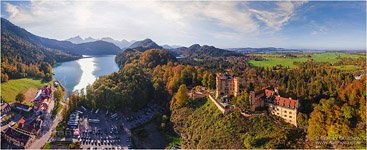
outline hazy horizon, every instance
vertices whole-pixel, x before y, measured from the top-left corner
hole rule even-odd
[[[117,40],[141,40],[149,38],[161,45],[176,45],[189,46],[193,44],[212,45],[220,48],[263,47],[274,47],[296,49],[341,50],[366,50],[366,2],[309,2],[305,1],[281,2],[177,2],[140,1],[136,2],[121,2],[113,1],[109,2],[93,1],[86,2],[64,1],[40,1],[12,2],[2,1],[2,16],[17,25],[37,35],[54,39],[63,40],[80,35],[84,38],[89,37],[97,38],[110,37]]]

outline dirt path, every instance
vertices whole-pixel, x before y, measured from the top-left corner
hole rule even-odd
[[[36,88],[32,87],[33,88],[29,88],[25,93],[24,91],[25,101],[31,102],[29,101],[33,100],[36,95],[38,91]]]

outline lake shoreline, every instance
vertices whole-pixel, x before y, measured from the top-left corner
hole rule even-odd
[[[101,76],[110,74],[119,70],[118,66],[115,62],[116,55],[83,55],[83,58],[71,61],[57,63],[57,64],[53,66],[53,72],[54,76],[53,77],[64,85],[67,92],[69,96],[73,91],[78,90],[85,89],[87,85],[91,84]]]

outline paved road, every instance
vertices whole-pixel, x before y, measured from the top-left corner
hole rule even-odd
[[[52,133],[56,128],[56,127],[61,120],[62,122],[62,111],[64,111],[64,109],[62,109],[56,116],[50,128],[41,138],[37,139],[33,142],[29,148],[30,149],[39,149],[44,145],[45,145],[48,140],[49,139],[50,139]],[[63,108],[64,108],[65,105],[62,101],[61,103]]]

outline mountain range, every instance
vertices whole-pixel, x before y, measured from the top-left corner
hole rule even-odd
[[[13,24],[7,20],[2,18],[1,20],[2,22],[2,27],[1,25],[2,30],[7,30],[9,35],[10,34],[15,35],[15,36],[35,45],[36,45],[57,50],[70,54],[79,55],[98,55],[117,54],[121,49],[113,44],[109,42],[101,41],[97,41],[89,42],[81,44],[75,44],[71,42],[67,41],[61,41],[53,39],[50,39],[38,36],[31,33],[22,28],[19,27]]]
[[[220,57],[235,56],[239,56],[243,54],[237,53],[238,52],[223,49],[217,48],[213,46],[204,45],[202,46],[198,44],[194,44],[189,47],[182,47],[169,50],[178,55],[182,57],[202,57],[206,56],[213,57]]]
[[[130,41],[129,43],[129,41],[122,39],[124,40],[119,41],[109,37],[104,37],[100,39],[95,39],[91,37],[86,38],[84,39],[79,36],[77,36],[70,38],[65,40],[65,41],[69,41],[75,44],[79,44],[91,42],[97,41],[99,40],[115,44],[117,46],[121,49],[127,48],[128,47],[133,43],[136,41]]]
[[[217,48],[213,46],[194,44],[189,47],[183,47],[175,45],[170,46],[166,44],[162,46],[159,45],[150,39],[146,39],[139,41],[116,40],[112,38],[108,37],[97,39],[90,37],[84,39],[79,36],[73,37],[63,41],[41,37],[33,34],[13,24],[7,20],[2,18],[2,31],[6,30],[8,34],[16,35],[17,37],[34,45],[40,46],[46,48],[54,50],[61,54],[61,52],[70,55],[96,55],[117,54],[125,49],[133,49],[142,52],[149,49],[167,49],[172,53],[177,56],[186,57],[196,57],[209,56],[213,57],[230,56],[234,56],[243,55],[239,53],[262,52],[287,51],[286,49],[270,47],[264,48],[239,48],[223,49]]]

